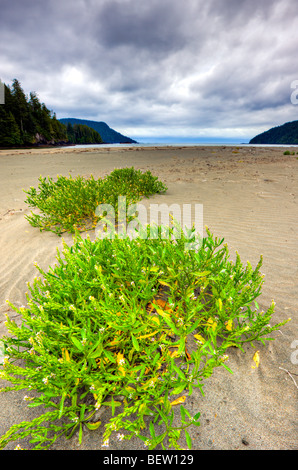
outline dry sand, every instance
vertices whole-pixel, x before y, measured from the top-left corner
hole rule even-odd
[[[298,170],[297,156],[283,156],[284,148],[228,147],[181,147],[141,148],[137,147],[88,149],[45,149],[0,151],[0,218],[1,240],[0,291],[0,338],[6,331],[4,323],[6,313],[14,315],[5,302],[6,298],[18,306],[26,303],[27,281],[31,282],[37,274],[34,261],[44,269],[55,263],[56,247],[61,248],[62,240],[55,235],[32,228],[23,216],[31,211],[24,202],[26,196],[22,190],[37,185],[38,176],[79,175],[101,177],[115,168],[130,166],[151,171],[167,184],[169,189],[165,195],[156,195],[144,202],[148,207],[151,202],[204,204],[204,222],[215,235],[225,238],[233,260],[237,249],[244,264],[248,259],[254,267],[262,253],[264,257],[263,272],[266,276],[262,294],[258,301],[261,310],[268,308],[273,298],[276,303],[276,311],[271,323],[275,324],[290,317],[292,321],[286,324],[280,332],[274,332],[275,341],[256,345],[260,355],[260,366],[252,369],[254,350],[249,345],[244,353],[231,350],[228,366],[235,372],[230,375],[224,368],[215,370],[213,376],[207,379],[204,387],[205,397],[196,391],[185,403],[191,413],[201,412],[201,427],[190,430],[193,441],[193,450],[208,449],[234,450],[238,449],[285,450],[297,449],[297,387],[292,379],[298,383],[297,356],[292,343],[298,339],[297,321],[298,291],[298,208],[297,204]],[[0,436],[13,424],[38,416],[39,408],[28,409],[23,399],[26,391],[0,393]],[[69,442],[62,438],[54,444],[53,449],[101,449],[103,431],[101,427],[96,431],[86,431],[82,445],[78,445],[77,435]],[[143,449],[142,443],[137,439],[120,443],[111,438],[110,449]],[[71,244],[71,236],[65,235],[65,240]],[[13,449],[17,443],[11,443],[6,449]],[[30,444],[21,442],[22,446],[30,448]]]

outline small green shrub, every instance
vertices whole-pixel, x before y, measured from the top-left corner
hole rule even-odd
[[[153,194],[167,191],[167,187],[148,171],[144,173],[133,168],[117,169],[102,179],[95,180],[93,176],[87,179],[80,176],[75,178],[58,176],[56,182],[52,178],[40,177],[38,188],[30,187],[29,191],[24,191],[27,195],[26,203],[31,207],[39,209],[41,214],[32,213],[25,217],[32,226],[45,230],[51,231],[60,235],[66,231],[71,233],[80,232],[94,228],[100,218],[95,215],[96,207],[100,204],[111,204],[114,208],[117,222],[118,202],[118,195],[126,196],[128,205],[139,201],[143,196],[148,197]]]
[[[254,270],[249,263],[244,268],[238,254],[235,263],[230,261],[227,246],[208,231],[207,238],[195,238],[196,250],[185,249],[190,238],[173,239],[173,231],[170,227],[170,237],[162,239],[161,228],[155,227],[156,239],[134,238],[98,239],[94,242],[77,236],[72,246],[64,245],[63,254],[57,253],[57,264],[46,272],[37,267],[41,275],[29,287],[26,306],[18,308],[8,303],[21,316],[22,322],[20,326],[7,316],[8,335],[3,338],[5,357],[1,377],[13,384],[0,391],[25,390],[38,392],[38,396],[25,397],[30,407],[42,406],[51,409],[32,421],[15,424],[0,439],[0,449],[9,443],[29,436],[34,449],[47,449],[63,434],[70,438],[77,431],[82,442],[84,428],[95,429],[102,424],[95,414],[99,408],[109,407],[112,416],[105,425],[103,446],[107,446],[112,432],[117,432],[120,440],[137,435],[150,450],[159,444],[164,448],[180,448],[178,440],[183,431],[189,449],[192,441],[187,429],[190,425],[199,426],[199,412],[191,416],[184,402],[196,387],[202,390],[204,380],[211,375],[215,367],[223,366],[231,372],[226,363],[229,347],[242,348],[244,343],[272,339],[267,336],[286,322],[269,327],[274,309],[274,302],[266,312],[260,311],[255,299],[260,295],[264,277],[260,272],[262,258]],[[180,405],[181,423],[174,425],[174,410]]]

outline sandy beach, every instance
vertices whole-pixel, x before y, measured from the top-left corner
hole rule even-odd
[[[253,369],[253,356],[256,350],[247,345],[244,352],[231,350],[228,365],[235,373],[231,374],[223,368],[215,370],[213,376],[206,380],[203,397],[198,389],[184,404],[193,413],[201,412],[201,426],[190,428],[194,450],[297,450],[297,399],[298,369],[293,342],[298,340],[298,201],[297,197],[298,179],[298,155],[283,155],[284,148],[210,146],[194,147],[128,147],[122,148],[104,148],[0,150],[0,222],[1,238],[0,293],[0,337],[6,333],[5,314],[16,315],[5,302],[7,298],[18,306],[26,303],[27,282],[32,282],[37,273],[34,261],[43,269],[55,264],[56,249],[62,247],[62,239],[49,232],[42,232],[30,226],[24,217],[32,210],[25,204],[26,194],[22,191],[38,185],[38,176],[73,175],[102,177],[114,169],[133,166],[137,169],[149,170],[168,186],[168,192],[144,200],[146,207],[152,203],[203,204],[203,222],[216,236],[223,237],[228,245],[232,260],[237,250],[244,264],[248,259],[254,267],[262,254],[264,258],[262,271],[265,275],[265,283],[258,302],[261,309],[268,309],[273,298],[277,305],[271,324],[292,318],[281,330],[274,333],[275,341],[255,344],[260,355],[260,366]],[[0,393],[0,435],[4,434],[11,425],[38,416],[38,408],[27,408],[23,398],[25,391]],[[61,437],[51,448],[63,450],[101,449],[103,426],[95,431],[86,430],[80,447],[76,435],[68,441]],[[116,437],[110,440],[110,449],[145,449],[139,439],[117,442]],[[30,443],[20,441],[20,445],[30,449]],[[73,238],[66,234],[65,241],[70,244]],[[14,449],[17,443],[12,443],[5,449]],[[103,422],[108,415],[103,414]]]

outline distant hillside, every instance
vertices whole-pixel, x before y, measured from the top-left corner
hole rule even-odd
[[[298,121],[291,121],[293,122],[288,122],[280,126],[275,127],[268,130],[256,136],[250,140],[249,144],[271,144],[294,145],[298,145]]]
[[[63,118],[58,121],[66,125],[69,123],[73,124],[71,125],[78,124],[86,125],[92,128],[99,133],[104,143],[135,143],[137,142],[119,133],[112,129],[104,122],[93,121],[73,118]]]

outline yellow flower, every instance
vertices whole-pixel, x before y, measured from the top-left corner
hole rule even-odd
[[[70,357],[68,352],[66,348],[62,348],[62,356],[63,360],[64,360],[68,362],[70,362]]]
[[[259,351],[258,351],[254,354],[253,359],[256,365],[254,366],[251,367],[253,368],[259,367],[260,360]]]
[[[216,322],[211,319],[213,318],[209,318],[207,322],[208,328],[209,331],[210,329],[211,328],[214,332],[217,326],[217,323]]]
[[[123,366],[125,364],[125,360],[124,355],[119,352],[117,355],[117,362],[119,371],[121,375],[125,376],[125,370]]]
[[[201,335],[197,334],[193,336],[195,337],[194,338],[198,340],[200,343],[204,344],[205,342],[205,340]]]

